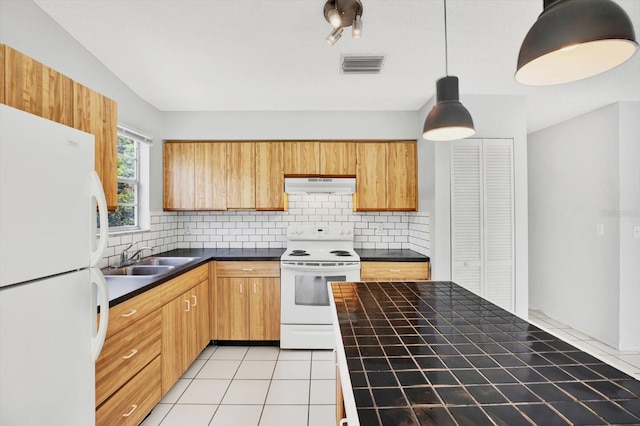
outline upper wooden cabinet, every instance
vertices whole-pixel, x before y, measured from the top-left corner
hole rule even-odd
[[[356,172],[356,156],[355,143],[351,142],[288,141],[284,143],[284,175],[289,176],[355,176]]]
[[[273,211],[284,211],[284,142],[256,142],[256,191],[255,195],[256,199],[256,210]]]
[[[95,169],[101,179],[109,210],[116,210],[118,201],[117,186],[117,103],[110,99],[74,81],[73,90],[74,106],[73,111],[73,127],[94,135],[95,139]]]
[[[387,210],[396,211],[417,211],[417,146],[416,142],[391,142],[386,144],[387,172]]]
[[[227,143],[195,143],[195,198],[197,210],[227,210],[227,187],[226,182],[227,174],[226,155]]]
[[[164,145],[164,210],[205,210],[250,209],[269,211],[281,211],[285,209],[284,176],[356,176],[357,191],[354,204],[355,211],[417,211],[417,146],[415,141],[381,142],[335,142],[300,141],[284,142],[272,141],[260,142],[240,141],[234,142],[212,141],[167,141]]]
[[[359,211],[417,211],[417,172],[416,141],[407,142],[369,142],[356,144],[357,161],[356,178],[356,195],[354,203],[354,210]]]
[[[164,192],[164,210],[223,210],[227,209],[226,198],[226,153],[227,143],[182,142],[170,142],[163,145]]]
[[[108,208],[114,211],[117,207],[117,103],[110,99],[74,81],[53,69],[6,45],[0,45],[0,61],[3,70],[0,82],[0,99],[4,104],[77,129],[93,134],[95,138],[95,168],[102,181]]]
[[[255,151],[255,143],[250,142],[227,143],[227,207],[230,209],[255,209],[256,203],[256,183],[255,174],[256,170]]]
[[[284,143],[284,174],[288,176],[301,176],[316,175],[320,174],[320,143],[309,141],[305,142],[289,141]]]
[[[379,142],[365,143],[358,143],[356,147],[357,157],[356,182],[356,195],[354,203],[354,210],[359,211],[367,211],[380,210],[386,208],[386,143]]]
[[[352,142],[319,142],[320,158],[320,174],[328,176],[356,176],[356,144]]]
[[[70,78],[25,55],[18,51],[6,46],[4,55],[5,67],[5,99],[4,103],[10,106],[68,126],[74,126],[73,82]]]

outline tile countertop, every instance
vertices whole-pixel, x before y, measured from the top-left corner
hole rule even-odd
[[[331,293],[337,339],[337,354],[349,426],[402,425],[499,425],[640,424],[640,382],[578,349],[451,282],[406,282],[333,283]]]

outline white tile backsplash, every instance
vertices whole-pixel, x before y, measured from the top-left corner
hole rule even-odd
[[[268,212],[237,210],[214,212],[153,212],[151,218],[151,230],[142,232],[110,237],[107,252],[101,266],[118,264],[120,253],[130,242],[136,242],[138,247],[147,246],[154,247],[153,254],[177,248],[286,248],[286,228],[291,225],[345,225],[353,227],[355,236],[354,247],[364,249],[410,249],[425,255],[430,255],[429,212],[354,212],[352,208],[352,196],[336,194],[290,194],[289,199],[289,210],[284,212]]]

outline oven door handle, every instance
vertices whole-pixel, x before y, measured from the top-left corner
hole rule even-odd
[[[324,266],[306,265],[299,265],[281,264],[281,269],[286,270],[306,272],[317,272],[321,273],[334,272],[342,272],[360,270],[360,264],[358,263],[347,265]]]

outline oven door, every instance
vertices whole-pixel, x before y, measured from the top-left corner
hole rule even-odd
[[[282,262],[281,267],[281,323],[286,324],[332,324],[327,283],[333,281],[360,281],[360,267],[358,263],[352,265],[326,266],[288,265]]]

